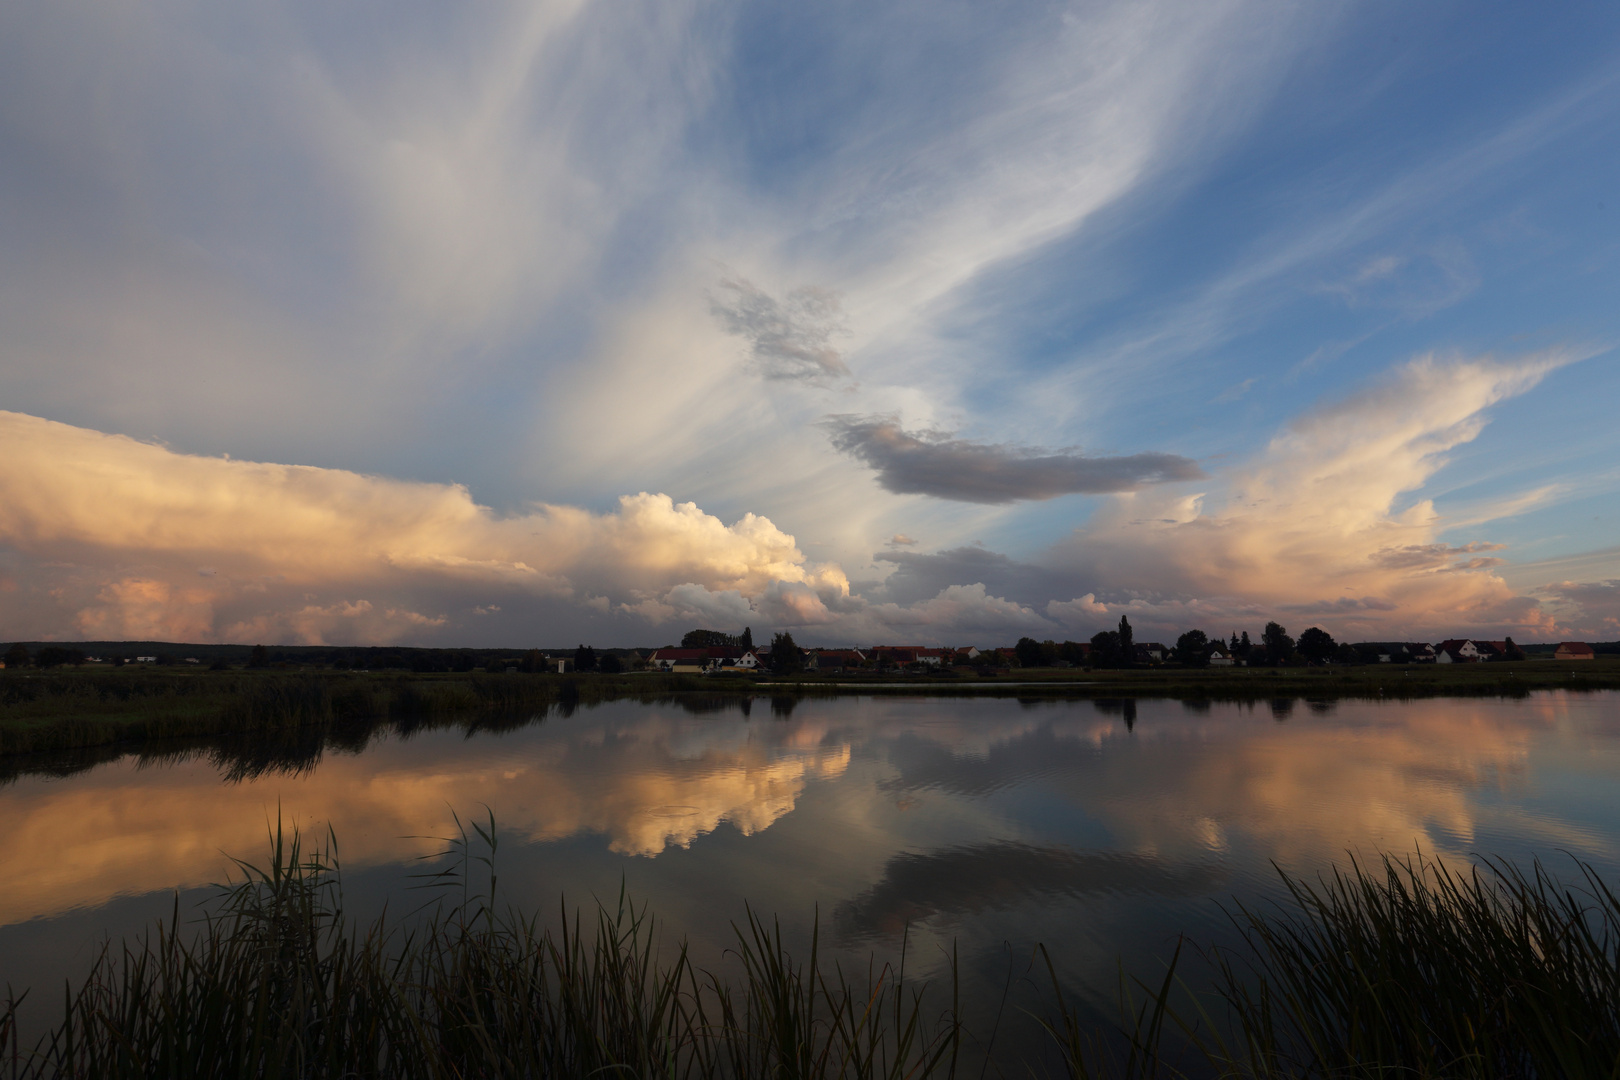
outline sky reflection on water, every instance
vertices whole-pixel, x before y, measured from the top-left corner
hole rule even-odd
[[[505,900],[537,908],[615,894],[622,881],[702,951],[719,949],[746,901],[803,931],[815,910],[837,947],[889,949],[907,926],[924,969],[956,941],[968,973],[995,978],[996,964],[1044,939],[1080,985],[1108,986],[1120,952],[1162,954],[1176,932],[1219,933],[1218,899],[1275,896],[1274,861],[1294,873],[1314,873],[1350,852],[1422,850],[1446,857],[1574,853],[1612,874],[1620,860],[1620,694],[1543,694],[1516,700],[1221,704],[1160,701],[1122,702],[1021,702],[1005,699],[828,699],[695,715],[676,706],[617,702],[493,734],[445,730],[377,737],[361,752],[326,750],[310,768],[230,782],[206,755],[147,766],[126,758],[65,778],[23,777],[1,789],[0,983],[54,982],[83,958],[89,937],[126,933],[169,908],[171,894],[223,879],[230,855],[258,858],[277,811],[306,830],[336,829],[347,878],[361,897],[398,903],[405,876],[463,819],[492,810],[505,837],[500,855]]]

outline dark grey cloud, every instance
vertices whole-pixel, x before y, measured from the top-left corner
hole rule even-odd
[[[896,417],[840,414],[822,420],[836,448],[872,466],[882,487],[894,493],[913,493],[966,502],[1000,504],[1028,499],[1041,500],[1076,493],[1098,494],[1132,491],[1149,484],[1202,478],[1205,474],[1192,459],[1170,454],[1146,453],[1115,457],[1094,457],[1072,452],[982,443],[952,437],[947,431],[905,431]]]
[[[849,376],[849,370],[838,350],[831,345],[832,338],[843,331],[839,294],[811,286],[800,287],[778,299],[744,279],[721,281],[718,294],[711,297],[711,310],[727,331],[749,341],[755,365],[764,377],[822,383]]]
[[[904,605],[933,597],[952,584],[983,583],[991,594],[1026,604],[1041,605],[1053,597],[1075,595],[1080,582],[1064,572],[1014,560],[1007,555],[977,546],[966,546],[930,554],[895,550],[874,553],[874,561],[892,564],[896,568],[881,585],[881,598]]]
[[[1219,886],[1224,876],[1220,867],[1208,864],[1176,864],[1153,856],[1114,852],[1085,852],[1007,842],[990,843],[923,853],[903,853],[889,860],[882,879],[860,895],[839,905],[834,914],[835,931],[844,941],[894,936],[909,923],[937,915],[960,916],[1015,906],[1036,896],[1057,894],[1075,897],[1108,893],[1143,893],[1184,898],[1209,893]]]

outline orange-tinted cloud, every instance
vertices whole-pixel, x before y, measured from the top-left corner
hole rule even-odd
[[[1509,587],[1497,572],[1493,545],[1442,542],[1448,523],[1430,499],[1404,501],[1445,464],[1447,453],[1480,435],[1490,406],[1527,390],[1571,357],[1548,354],[1516,361],[1417,359],[1366,391],[1303,416],[1274,438],[1257,460],[1231,471],[1222,504],[1207,509],[1205,495],[1147,492],[1119,497],[1060,552],[1106,588],[1140,597],[1134,604],[1107,604],[1107,615],[1130,614],[1167,621],[1269,616],[1320,624],[1341,634],[1441,634],[1500,628],[1523,634],[1550,633],[1554,625],[1535,600]],[[1054,602],[1047,613],[1067,623],[1095,613],[1096,594],[1078,602]]]

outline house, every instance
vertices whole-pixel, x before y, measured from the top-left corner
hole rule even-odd
[[[954,650],[959,660],[972,660],[980,655],[980,650],[972,646],[958,647]]]
[[[1507,659],[1508,651],[1506,641],[1492,641],[1476,640],[1474,643],[1482,661],[1498,661]]]
[[[1478,663],[1482,657],[1474,641],[1467,639],[1448,639],[1435,646],[1437,663]]]
[[[1561,642],[1555,651],[1554,660],[1595,660],[1595,652],[1591,645],[1583,642]]]
[[[937,667],[943,663],[945,653],[944,649],[916,646],[875,646],[869,652],[885,664],[904,665],[919,663]]]
[[[135,661],[139,663],[156,663],[158,657],[154,656],[135,656]]]
[[[1231,655],[1226,652],[1223,648],[1217,646],[1211,649],[1208,655],[1208,664],[1211,666],[1234,666],[1235,662]]]
[[[866,662],[866,655],[858,649],[815,649],[808,652],[806,656],[807,667],[813,667],[817,669],[839,670],[859,667]]]
[[[745,649],[734,646],[713,646],[697,648],[662,648],[654,651],[648,659],[647,664],[650,669],[681,673],[696,673],[723,668],[753,669],[761,665],[764,649]]]
[[[1135,659],[1137,663],[1162,663],[1170,652],[1162,643],[1152,642],[1144,642],[1135,644]]]

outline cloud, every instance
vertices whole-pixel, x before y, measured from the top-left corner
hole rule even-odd
[[[1611,640],[1620,639],[1620,578],[1589,582],[1563,581],[1545,585],[1534,591],[1575,608],[1568,623],[1574,629],[1600,639]]]
[[[1338,635],[1400,631],[1417,636],[1462,631],[1552,632],[1552,620],[1533,597],[1514,591],[1494,570],[1501,560],[1476,553],[1498,549],[1488,543],[1447,544],[1437,537],[1449,524],[1428,499],[1402,506],[1402,496],[1420,488],[1446,463],[1448,452],[1480,435],[1490,406],[1526,391],[1573,356],[1553,352],[1516,360],[1416,358],[1360,393],[1320,407],[1289,424],[1256,459],[1224,476],[1225,504],[1206,509],[1205,499],[1141,494],[1120,497],[1047,558],[1111,594],[1169,612],[1196,599],[1213,618],[1243,608],[1320,615]]]
[[[1196,479],[1205,476],[1194,461],[1173,454],[1147,453],[1118,457],[1091,457],[1071,452],[1053,452],[952,438],[950,433],[930,430],[906,432],[895,417],[843,414],[822,420],[835,447],[873,467],[883,488],[898,494],[924,494],[939,498],[976,503],[999,504],[1029,499],[1042,500],[1069,494],[1130,492],[1149,484]]]
[[[834,336],[844,331],[838,293],[810,286],[799,287],[779,300],[742,278],[720,282],[721,294],[711,298],[711,311],[728,332],[749,341],[754,365],[766,378],[824,384],[851,374],[840,353],[829,344]]]
[[[919,541],[902,533],[896,533],[885,543],[891,547],[906,547],[915,546]]]
[[[837,567],[809,565],[792,537],[755,514],[730,524],[660,493],[625,496],[607,514],[548,504],[505,517],[475,502],[463,486],[395,481],[343,471],[185,455],[166,448],[15,413],[0,412],[0,544],[35,561],[35,590],[75,609],[70,622],[81,634],[206,639],[219,636],[304,640],[394,640],[445,625],[441,605],[470,588],[581,603],[601,594],[682,597],[681,588],[768,598],[791,586],[841,597],[848,586]],[[199,562],[216,572],[199,580]]]

